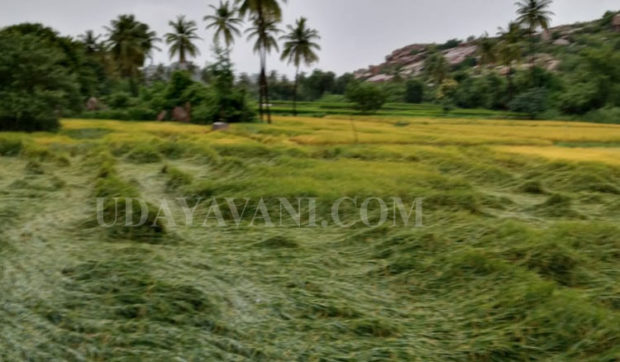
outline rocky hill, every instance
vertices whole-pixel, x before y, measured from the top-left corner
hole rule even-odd
[[[396,50],[387,56],[384,63],[355,71],[354,74],[356,78],[373,82],[387,82],[397,77],[406,78],[419,75],[423,72],[426,58],[433,51],[440,51],[446,59],[449,64],[455,67],[461,65],[465,67],[477,67],[478,55],[478,39],[471,38],[466,41],[451,40],[443,44],[412,44]],[[531,67],[533,63],[553,71],[561,64],[561,55],[567,48],[583,46],[582,35],[599,33],[612,30],[620,33],[620,12],[609,12],[601,19],[593,21],[553,27],[546,32],[537,34],[539,39],[542,43],[541,52],[529,56],[517,66],[524,68]],[[504,73],[508,71],[507,67],[497,64],[496,68],[499,73]]]

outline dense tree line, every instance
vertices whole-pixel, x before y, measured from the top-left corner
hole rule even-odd
[[[456,38],[428,49],[421,74],[403,79],[395,69],[391,81],[373,85],[365,84],[350,73],[341,75],[317,69],[310,72],[302,71],[317,62],[320,36],[303,17],[282,30],[282,8],[279,0],[234,0],[219,2],[203,19],[203,27],[214,32],[212,43],[213,62],[205,67],[197,67],[191,60],[201,53],[196,43],[200,38],[200,24],[181,15],[168,23],[170,31],[161,38],[147,25],[132,15],[121,15],[111,21],[102,35],[89,30],[77,38],[64,36],[40,24],[21,24],[0,29],[0,129],[46,130],[57,128],[59,116],[81,115],[91,117],[140,120],[171,119],[179,108],[196,123],[252,121],[257,108],[261,120],[271,122],[270,102],[290,101],[296,114],[296,101],[353,102],[361,112],[374,112],[386,102],[439,103],[448,111],[454,107],[511,110],[535,117],[558,118],[571,115],[597,121],[618,122],[620,113],[620,35],[610,30],[614,13],[610,12],[583,33],[575,33],[576,45],[556,54],[561,60],[559,68],[551,72],[537,64],[535,55],[549,51],[549,42],[542,41],[537,32],[549,30],[551,0],[523,0],[518,3],[517,19],[498,31],[497,36],[470,37],[467,41],[476,43],[478,53],[455,65],[449,63],[441,52],[462,44]],[[258,75],[236,74],[229,55],[236,42],[245,33],[258,57]],[[293,79],[268,70],[267,55],[278,51],[281,59],[296,68]],[[145,66],[154,51],[166,46],[174,62],[171,66]]]
[[[281,36],[282,11],[279,0],[236,0],[226,1],[211,7],[212,13],[204,17],[206,28],[214,31],[213,48],[214,62],[200,70],[190,61],[201,52],[195,42],[200,39],[199,24],[181,15],[169,23],[170,31],[161,38],[146,24],[141,22],[133,15],[120,15],[106,26],[104,35],[89,30],[76,39],[61,35],[52,29],[39,24],[22,24],[0,29],[0,80],[0,129],[49,130],[58,127],[58,117],[80,114],[87,108],[92,116],[126,119],[171,119],[180,107],[194,122],[247,121],[254,119],[253,91],[257,89],[260,118],[271,122],[269,82],[267,67],[267,54],[279,50],[279,43],[283,42],[282,59],[295,66],[298,75],[301,65],[310,65],[318,60],[318,32],[308,27],[306,18],[301,18]],[[260,63],[258,82],[246,75],[236,78],[229,55],[236,38],[241,37],[244,24],[247,37],[252,41]],[[164,42],[171,57],[179,61],[172,67],[158,67],[155,72],[148,72],[145,64],[155,50],[159,50]],[[296,99],[297,87],[293,86],[292,99]]]

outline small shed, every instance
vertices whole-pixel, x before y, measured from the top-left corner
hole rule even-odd
[[[616,14],[612,20],[612,25],[613,29],[617,32],[620,32],[620,13],[618,14]]]

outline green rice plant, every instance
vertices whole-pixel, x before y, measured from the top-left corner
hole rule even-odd
[[[162,158],[155,146],[144,144],[140,144],[135,147],[126,155],[126,159],[130,162],[139,164],[152,163],[156,163],[161,162]]]
[[[45,172],[42,165],[38,162],[33,160],[31,160],[26,164],[25,168],[25,172],[34,175],[43,175]]]
[[[193,177],[189,174],[180,170],[180,169],[167,165],[162,169],[162,173],[166,175],[168,179],[166,182],[166,186],[168,190],[173,191],[178,189],[181,187],[189,185],[193,182]]]
[[[519,186],[518,190],[521,192],[533,194],[543,194],[547,193],[540,181],[534,180],[530,181],[528,181]]]
[[[0,136],[0,156],[4,156],[6,157],[19,155],[23,148],[23,143],[21,138],[9,134]]]

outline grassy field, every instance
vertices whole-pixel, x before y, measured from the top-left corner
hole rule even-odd
[[[485,119],[494,118],[527,118],[526,115],[505,111],[496,111],[485,109],[470,109],[456,108],[446,112],[441,105],[434,104],[387,103],[376,113],[381,116],[422,117],[444,117]],[[304,116],[322,117],[328,115],[334,115],[347,116],[356,113],[355,105],[351,103],[341,102],[331,102],[314,101],[310,102],[298,102],[297,107],[298,114]],[[292,102],[288,101],[274,101],[271,110],[275,114],[287,116],[292,115]]]
[[[620,353],[620,126],[580,123],[395,117],[378,115],[373,117],[332,116],[321,118],[276,117],[273,125],[253,124],[233,125],[228,132],[210,132],[207,127],[172,123],[65,120],[60,133],[0,133],[0,361],[186,361],[221,360],[244,361],[503,361],[508,360],[617,361]],[[271,228],[244,222],[238,227],[163,224],[141,228],[98,228],[95,218],[96,197],[141,197],[149,202],[149,220],[155,220],[157,200],[184,197],[235,197],[239,198],[316,197],[324,206],[343,196],[424,198],[424,227],[335,227],[298,228],[293,225]]]

